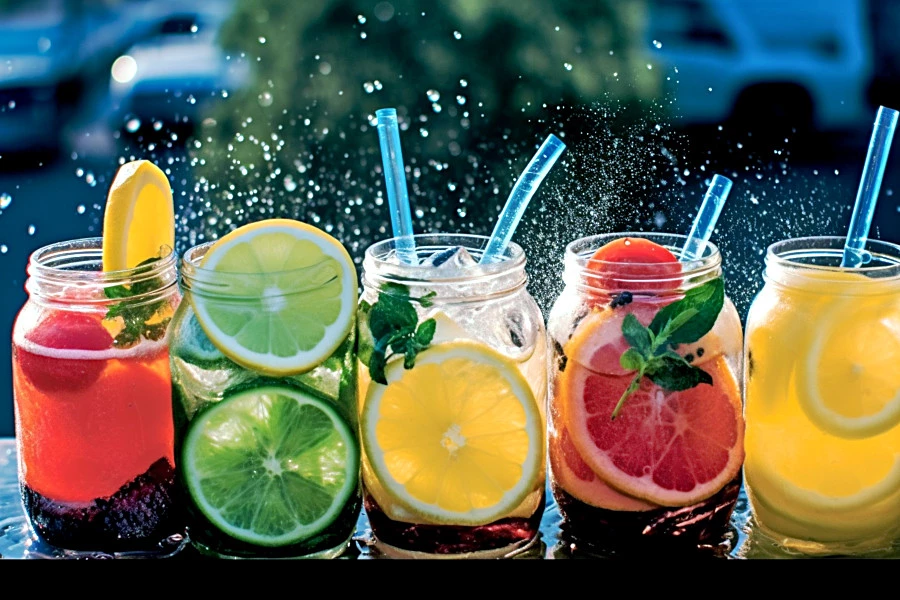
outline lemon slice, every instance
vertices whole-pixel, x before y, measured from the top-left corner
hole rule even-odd
[[[102,264],[104,272],[133,268],[149,258],[160,256],[162,248],[173,249],[175,235],[173,198],[170,184],[165,174],[150,161],[138,160],[123,164],[117,172],[109,190],[104,213],[102,252]]]
[[[198,292],[188,295],[198,321],[209,339],[221,352],[237,363],[271,376],[282,376],[303,373],[317,366],[336,350],[351,331],[357,303],[357,274],[351,258],[340,242],[313,226],[287,219],[271,219],[243,226],[223,237],[210,247],[199,266],[207,272],[197,276],[210,278],[203,287],[220,284],[220,290],[213,294]]]
[[[811,420],[825,431],[839,437],[854,439],[867,438],[885,432],[900,424],[900,370],[896,367],[900,359],[900,305],[895,300],[878,297],[858,297],[851,299],[836,300],[822,312],[817,320],[819,329],[812,341],[801,370],[802,390],[800,396],[801,404]]]
[[[369,386],[362,416],[361,433],[366,455],[374,475],[387,495],[425,522],[473,526],[486,524],[511,514],[542,482],[544,447],[544,428],[540,410],[530,388],[514,363],[487,346],[469,341],[442,343],[419,354],[414,369],[406,370],[401,362],[391,362],[386,369],[387,386],[373,383]]]

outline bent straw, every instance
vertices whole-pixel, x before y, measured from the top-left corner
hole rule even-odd
[[[401,262],[410,265],[418,265],[418,258],[415,246],[410,208],[400,142],[396,108],[387,108],[376,111],[377,125],[392,226],[393,235],[396,239],[396,251]]]
[[[479,263],[486,264],[499,260],[503,256],[517,226],[526,209],[529,202],[548,173],[566,147],[564,143],[554,135],[550,134],[532,158],[514,186],[500,215]]]
[[[858,267],[866,261],[864,250],[874,213],[891,143],[898,120],[898,111],[880,105],[874,124],[866,159],[844,248],[841,267]]]
[[[732,186],[732,181],[726,177],[716,174],[712,179],[694,221],[686,242],[682,250],[680,260],[684,262],[697,259],[702,257]]]

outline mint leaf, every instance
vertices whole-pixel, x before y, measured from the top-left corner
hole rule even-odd
[[[712,377],[705,371],[689,364],[680,357],[676,359],[669,355],[664,355],[653,360],[645,372],[646,376],[657,385],[669,391],[683,391],[694,387],[702,383],[712,385],[713,381]]]
[[[387,385],[385,370],[388,361],[395,356],[403,356],[404,368],[411,369],[415,364],[417,354],[429,346],[435,334],[436,324],[435,319],[428,319],[419,324],[419,317],[413,303],[418,302],[424,307],[430,306],[436,292],[430,292],[419,298],[410,297],[407,286],[392,283],[384,285],[378,299],[367,312],[366,317],[374,346],[367,362],[372,380]]]
[[[373,339],[378,340],[392,334],[400,329],[415,328],[418,320],[418,316],[415,309],[406,297],[397,297],[383,292],[369,313],[369,324]]]
[[[125,348],[135,345],[143,338],[155,341],[161,339],[165,334],[170,318],[163,319],[157,323],[147,324],[167,304],[168,299],[147,300],[134,298],[161,288],[164,283],[160,277],[153,277],[127,285],[110,286],[104,289],[104,294],[107,298],[122,300],[107,309],[105,320],[121,319],[124,326],[114,339],[113,343],[115,347]],[[137,273],[146,272],[150,269],[139,269],[157,261],[160,257],[152,257],[136,265]]]
[[[642,355],[646,356],[650,353],[652,341],[650,331],[640,323],[634,314],[630,313],[625,316],[622,325],[622,333],[628,343]]]
[[[369,368],[370,376],[372,380],[387,386],[387,382],[384,371],[387,361],[385,353],[382,351],[377,349],[372,352],[369,362]]]
[[[645,358],[637,349],[632,347],[626,350],[620,357],[620,366],[627,371],[638,371],[645,363]]]
[[[431,342],[436,331],[436,321],[433,317],[422,322],[419,326],[415,334],[415,342],[422,348],[427,347]]]
[[[667,344],[693,343],[711,330],[724,304],[724,284],[721,278],[716,278],[687,291],[683,298],[662,308],[655,316],[648,328],[659,338],[662,334]]]

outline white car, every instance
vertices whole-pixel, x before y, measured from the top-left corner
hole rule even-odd
[[[873,71],[871,39],[867,18],[867,3],[859,0],[651,0],[648,11],[647,53],[666,91],[672,95],[677,116],[687,125],[713,125],[731,120],[774,130],[784,126],[822,132],[836,132],[868,127],[875,115],[866,98]]]
[[[155,130],[192,129],[211,103],[217,102],[246,85],[250,74],[249,60],[238,56],[229,56],[217,43],[218,30],[230,13],[229,3],[212,3],[205,10],[187,9],[173,12],[160,20],[153,33],[128,49],[112,63],[110,84],[111,116],[118,128],[129,134],[151,133]]]

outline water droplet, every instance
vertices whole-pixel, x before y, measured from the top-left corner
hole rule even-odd
[[[657,40],[653,40],[653,45],[658,49],[662,48],[662,43]]]
[[[258,99],[260,106],[267,107],[273,105],[273,95],[267,91],[259,94]]]
[[[141,124],[140,120],[134,117],[127,119],[125,126],[127,132],[134,133],[140,128]]]
[[[371,82],[364,82],[363,87],[364,91],[369,94],[373,93],[375,90],[374,84]]]
[[[0,210],[3,210],[9,207],[12,201],[12,196],[7,193],[2,193],[0,196]]]
[[[288,175],[284,178],[283,182],[285,190],[289,192],[292,192],[296,190],[298,185],[291,175]]]
[[[564,67],[567,71],[571,71],[573,67],[574,66],[570,63],[566,62],[565,64],[564,62]]]
[[[13,109],[16,107],[16,103],[15,100],[10,100],[8,103],[8,107],[9,109]]]
[[[7,253],[8,249],[8,248],[5,244],[1,244],[3,245],[0,245],[0,253],[5,254]]]
[[[433,111],[436,113],[440,113],[442,109],[441,105],[437,103],[433,103],[432,106]]]
[[[85,175],[85,182],[91,186],[93,187],[96,183],[95,175],[91,172],[87,172]]]
[[[266,42],[266,38],[262,36],[261,35],[258,39],[258,42],[261,44],[265,44]]]
[[[360,24],[365,24],[366,22],[366,17],[360,14],[361,15],[358,15],[357,19]]]
[[[431,89],[429,89],[426,93],[426,95],[429,101],[433,102],[437,102],[440,98],[440,94],[437,90]]]
[[[457,184],[453,182],[449,182],[447,185],[448,190],[452,192],[456,190],[457,188]]]
[[[652,70],[652,64],[647,63],[649,64],[646,65],[648,70]]]
[[[379,91],[383,89],[383,85],[382,84],[379,80],[375,80],[373,83],[375,90]]]
[[[190,31],[192,33],[196,33],[198,30],[198,26],[195,24],[191,26]]]
[[[30,226],[29,224],[27,231],[29,236],[34,235],[35,231],[36,233],[36,229],[35,225],[31,224]]]
[[[712,92],[713,88],[712,87],[708,87],[708,92]]]
[[[79,214],[84,214],[86,209],[87,208],[83,205],[78,205],[76,209],[76,212]]]
[[[462,38],[462,34],[458,31],[454,31],[453,33],[453,37],[457,40],[463,39]]]
[[[463,105],[466,103],[466,99],[465,97],[461,95],[457,95],[456,98],[456,100],[459,105]]]
[[[366,39],[367,35],[366,32],[361,32],[360,34],[360,38],[362,39]]]
[[[420,128],[419,132],[421,136],[421,137],[425,138],[428,137],[429,133],[427,129],[423,128]]]
[[[835,169],[834,172],[835,175],[839,175],[839,170],[837,169]]]
[[[464,88],[468,86],[468,83],[466,79],[460,79],[459,82],[460,86]]]

